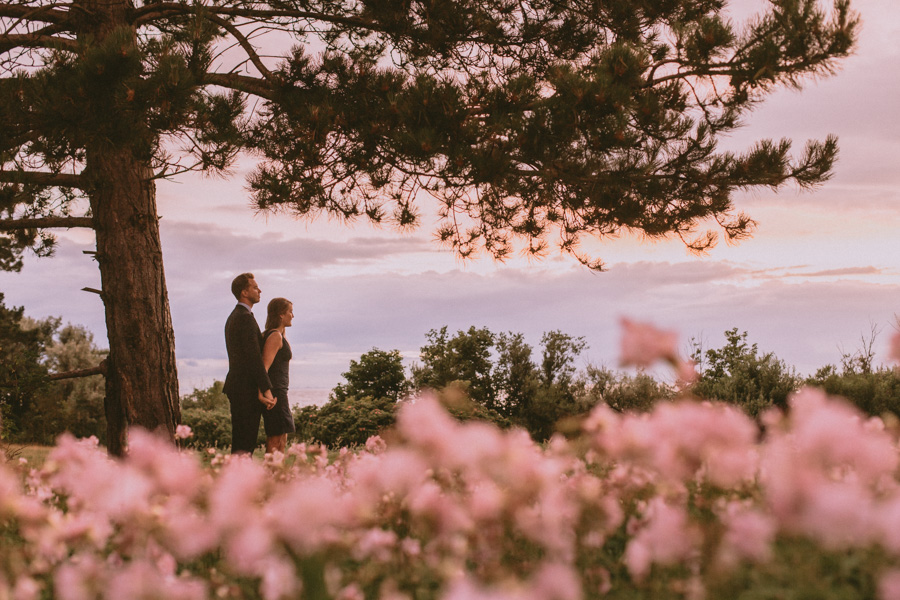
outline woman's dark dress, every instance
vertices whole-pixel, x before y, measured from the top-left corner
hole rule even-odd
[[[277,401],[275,406],[270,410],[263,410],[264,428],[267,437],[271,437],[294,432],[295,427],[288,400],[289,376],[289,363],[292,357],[291,349],[287,340],[283,338],[282,346],[276,354],[268,373],[272,386],[272,392]],[[263,346],[268,338],[276,329],[265,331],[263,339]]]

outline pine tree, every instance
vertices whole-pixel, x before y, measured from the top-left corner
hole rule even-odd
[[[832,72],[853,47],[857,22],[847,0],[836,0],[829,14],[814,0],[769,0],[768,12],[739,28],[725,17],[726,0],[515,0],[150,0],[17,0],[0,2],[0,220],[0,267],[18,269],[23,247],[49,254],[53,244],[48,227],[89,227],[95,231],[110,350],[106,371],[109,450],[122,453],[128,424],[173,433],[179,414],[173,335],[159,237],[154,181],[190,170],[223,171],[246,149],[261,159],[249,182],[257,207],[312,217],[322,213],[413,227],[424,191],[436,199],[443,218],[438,237],[464,257],[482,249],[502,259],[518,244],[539,255],[553,242],[597,269],[603,264],[579,251],[578,240],[632,230],[651,236],[678,235],[698,251],[714,243],[715,233],[698,230],[713,220],[729,239],[748,235],[753,221],[732,209],[733,191],[755,187],[812,186],[827,178],[837,151],[835,138],[810,143],[792,159],[789,140],[761,141],[741,155],[717,150],[717,140],[737,127],[748,111],[778,86],[798,86],[804,78]],[[290,34],[297,44],[280,59],[266,48]]]

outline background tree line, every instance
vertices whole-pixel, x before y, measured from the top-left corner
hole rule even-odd
[[[446,326],[427,332],[417,361],[407,370],[400,351],[374,348],[352,361],[323,406],[294,407],[298,441],[318,441],[331,447],[356,445],[393,424],[397,403],[426,388],[435,391],[459,419],[485,419],[504,427],[516,426],[526,429],[535,440],[543,441],[565,423],[603,401],[618,411],[646,411],[659,401],[669,401],[679,393],[673,385],[644,372],[625,372],[578,361],[587,346],[585,339],[559,331],[545,332],[536,350],[518,332],[496,332],[474,326],[451,334]],[[104,379],[94,376],[52,382],[48,375],[93,366],[106,356],[83,326],[61,324],[60,318],[28,319],[21,308],[7,308],[0,293],[0,411],[4,441],[49,444],[64,430],[79,436],[97,435],[104,442]],[[691,357],[697,364],[699,378],[687,391],[696,397],[734,403],[755,418],[770,407],[785,408],[789,394],[803,385],[817,385],[830,394],[844,396],[869,415],[900,417],[900,375],[896,370],[874,364],[874,349],[875,327],[854,352],[842,352],[839,364],[827,365],[804,377],[771,352],[763,352],[735,327],[725,332],[725,343],[719,348],[704,348],[700,342],[691,341]],[[182,420],[195,431],[191,443],[197,447],[229,447],[231,432],[229,406],[220,381],[207,388],[195,390],[181,399]]]
[[[406,397],[424,389],[434,390],[457,419],[484,419],[503,427],[517,426],[525,429],[541,442],[602,401],[618,411],[648,411],[658,402],[672,401],[679,393],[674,385],[641,371],[626,372],[592,364],[580,366],[578,358],[587,347],[585,340],[556,330],[543,334],[539,352],[526,343],[521,333],[493,333],[489,329],[472,327],[451,335],[445,327],[429,331],[417,362],[407,372],[399,350],[386,351],[374,348],[353,361],[323,406],[294,407],[298,441],[321,442],[331,447],[359,445],[393,424],[395,407]],[[804,385],[820,386],[829,394],[843,396],[869,415],[900,418],[900,372],[874,363],[875,330],[854,352],[841,352],[840,364],[827,365],[805,377],[774,354],[748,342],[748,333],[734,328],[725,332],[725,343],[719,348],[704,348],[700,342],[691,340],[691,352],[699,377],[686,392],[700,399],[714,399],[733,404],[757,418],[769,407],[786,408],[789,395]],[[182,400],[183,419],[195,429],[194,445],[227,447],[230,441],[228,401],[221,391],[221,381],[205,390],[196,390]]]

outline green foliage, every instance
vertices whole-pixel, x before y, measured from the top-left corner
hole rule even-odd
[[[212,386],[206,389],[196,389],[191,393],[181,398],[181,423],[192,428],[193,435],[184,442],[187,446],[202,449],[209,448],[230,449],[232,432],[230,408],[228,398],[223,392],[223,382],[215,381]],[[263,436],[262,443],[266,442]]]
[[[829,394],[844,397],[867,415],[882,417],[889,415],[900,418],[900,374],[896,369],[882,368],[867,371],[852,369],[845,369],[841,372],[830,365],[817,370],[816,374],[806,380],[806,384],[820,387]]]
[[[303,428],[311,440],[321,443],[331,448],[362,445],[370,437],[393,425],[397,403],[391,398],[374,398],[370,396],[349,397],[342,401],[333,399],[317,410],[314,418],[310,418],[312,411],[302,409],[295,412],[295,422],[300,419],[306,419]]]
[[[342,374],[347,383],[337,385],[332,392],[331,399],[343,401],[350,397],[357,397],[368,396],[375,398],[390,398],[396,402],[408,393],[410,385],[406,378],[402,361],[402,357],[399,350],[394,350],[387,352],[375,348],[362,355],[358,361],[351,360],[348,371]]]
[[[532,360],[532,347],[525,342],[522,334],[509,332],[498,334],[496,344],[497,358],[493,370],[494,387],[497,391],[496,407],[499,413],[515,420],[521,420],[522,416],[529,412],[540,383],[539,371]]]
[[[444,326],[439,330],[431,330],[426,335],[428,342],[421,350],[422,365],[413,367],[414,387],[443,390],[452,385],[455,390],[451,395],[461,392],[487,411],[483,416],[499,424],[507,422],[524,427],[538,440],[547,439],[559,419],[583,412],[575,398],[573,389],[574,361],[586,346],[583,338],[570,336],[557,330],[543,334],[541,365],[536,365],[532,359],[532,349],[520,334],[510,332],[496,335],[485,328],[470,327],[468,331],[459,331],[450,339]]]
[[[54,436],[64,430],[78,437],[96,436],[103,445],[106,441],[107,426],[104,406],[105,390],[105,381],[102,375],[62,380],[51,384],[46,397],[53,403],[61,407],[61,427],[51,434]],[[107,351],[97,348],[92,333],[80,325],[67,324],[56,332],[52,342],[46,349],[46,363],[50,371],[58,373],[90,368],[98,365],[107,357]],[[52,442],[44,435],[44,443]],[[40,436],[34,436],[36,442]]]
[[[0,433],[4,438],[18,441],[29,434],[26,430],[29,423],[33,423],[35,404],[47,387],[47,368],[42,359],[43,353],[52,333],[52,324],[48,322],[37,327],[27,328],[23,322],[23,308],[6,308],[3,302],[4,295],[0,292]]]
[[[770,406],[786,409],[788,396],[799,387],[801,381],[797,373],[772,353],[759,354],[757,344],[748,345],[746,332],[741,333],[735,328],[725,332],[726,343],[722,348],[703,351],[699,345],[695,345],[691,358],[698,364],[699,380],[691,387],[691,391],[700,398],[722,401],[737,405],[754,418]]]
[[[0,390],[9,390],[5,399],[1,401],[4,415],[4,437],[23,443],[51,444],[65,430],[79,437],[95,436],[104,444],[106,435],[106,423],[104,409],[104,381],[100,375],[55,381],[47,380],[48,373],[60,373],[95,367],[106,357],[106,351],[98,349],[93,340],[93,335],[82,326],[69,324],[62,326],[59,318],[36,320],[22,316],[22,308],[8,311],[0,305],[0,347],[6,350],[0,358],[0,381],[5,379],[7,386],[0,382]]]
[[[577,389],[576,393],[582,406],[593,406],[602,402],[618,411],[649,412],[658,401],[665,401],[673,399],[677,393],[672,387],[658,381],[648,374],[641,372],[634,374],[613,371],[607,368],[589,365],[578,378],[576,383]]]
[[[406,377],[399,350],[385,351],[374,348],[362,355],[358,361],[351,360],[348,371],[342,374],[345,381],[334,388],[327,403],[321,407],[309,406],[297,407],[293,410],[297,439],[318,442],[332,448],[364,444],[367,439],[393,425],[397,402],[409,392],[410,384]]]
[[[491,353],[496,337],[486,328],[471,327],[466,331],[459,330],[452,338],[448,337],[446,325],[438,330],[432,329],[426,334],[427,344],[420,349],[421,366],[414,366],[412,372],[414,386],[418,389],[430,388],[438,390],[455,381],[465,382],[468,395],[476,402],[495,411],[498,404],[492,374],[493,365]]]

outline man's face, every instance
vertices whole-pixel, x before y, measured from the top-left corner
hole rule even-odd
[[[261,291],[255,279],[251,279],[247,288],[242,293],[242,298],[251,306],[259,302],[261,297]]]

